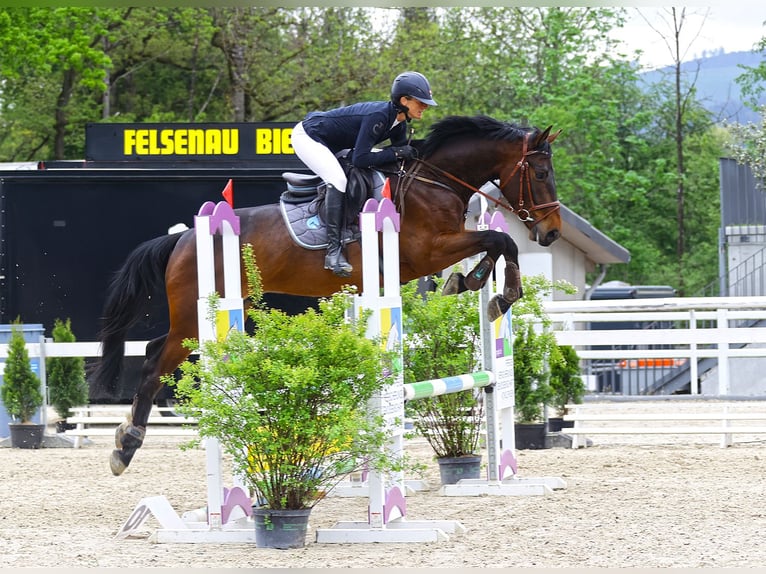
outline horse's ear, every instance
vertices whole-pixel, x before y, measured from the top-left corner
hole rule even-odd
[[[548,136],[547,139],[547,140],[549,144],[554,142],[557,137],[559,136],[562,131],[562,129],[559,129],[558,131],[553,134]]]
[[[545,141],[549,139],[550,130],[552,129],[552,125],[550,125],[538,136],[535,142],[533,149],[538,149]]]

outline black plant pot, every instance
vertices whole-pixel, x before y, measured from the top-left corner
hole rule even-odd
[[[45,428],[43,424],[9,423],[11,443],[12,448],[33,449],[37,449],[41,447]]]
[[[529,449],[543,449],[548,448],[546,434],[546,428],[544,423],[515,423],[515,447],[520,450]]]
[[[574,421],[566,421],[561,417],[550,417],[548,420],[549,429],[548,427],[549,432],[561,432],[564,428],[573,428]]]
[[[309,518],[311,509],[300,509],[296,510],[259,508],[253,508],[256,547],[283,549],[298,548],[305,546]]]
[[[481,462],[481,456],[463,456],[459,457],[453,457],[437,458],[442,485],[454,484],[463,479],[476,479],[480,478]]]

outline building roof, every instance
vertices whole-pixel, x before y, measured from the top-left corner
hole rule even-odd
[[[562,204],[561,208],[562,230],[562,238],[569,242],[586,254],[588,258],[598,264],[617,263],[628,263],[630,259],[630,252],[625,248],[594,227],[586,220]]]

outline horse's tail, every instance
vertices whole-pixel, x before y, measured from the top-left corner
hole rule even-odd
[[[176,233],[149,240],[139,245],[128,257],[121,267],[114,275],[108,287],[101,320],[102,326],[98,338],[101,343],[101,357],[90,376],[97,396],[114,397],[118,390],[118,381],[121,372],[127,334],[129,330],[139,319],[150,298],[164,282],[167,263],[182,233]]]

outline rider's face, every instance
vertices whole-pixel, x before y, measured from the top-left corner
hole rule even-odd
[[[408,113],[411,118],[416,119],[421,119],[423,113],[429,106],[415,98],[403,96],[400,101],[403,105],[407,106],[409,110]]]

